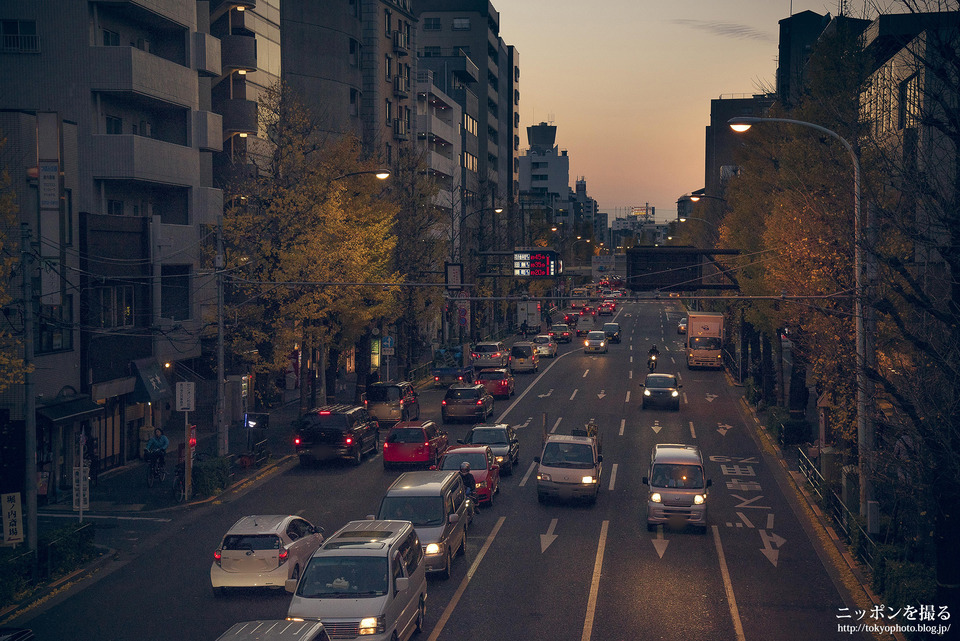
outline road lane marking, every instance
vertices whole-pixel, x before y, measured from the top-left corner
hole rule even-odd
[[[619,434],[621,436],[623,436],[625,427],[625,419],[621,419]]]
[[[689,422],[689,427],[692,439],[693,438],[697,438],[694,428],[694,425],[692,421]]]
[[[626,393],[625,403],[629,403],[630,402],[630,398],[631,392],[629,389]]]
[[[767,516],[767,518],[766,529],[771,530],[773,529],[774,518],[774,514],[770,512]]]
[[[609,524],[609,520],[604,520],[602,524],[597,552],[591,584],[583,630],[581,641],[590,641],[595,617],[600,577],[605,546]]]
[[[633,356],[631,355],[629,361],[631,365],[633,362]]]
[[[550,429],[550,433],[555,433],[555,432],[557,428],[560,424],[563,419],[562,417],[559,417],[554,424],[551,430]]]
[[[663,538],[663,524],[657,524],[657,534],[656,538],[652,540],[652,542],[659,557],[662,559],[669,542],[669,540]]]
[[[588,369],[584,371],[582,378],[586,378],[590,370]]]
[[[489,549],[502,526],[505,520],[506,516],[501,516],[496,523],[466,575],[461,582],[457,590],[444,610],[437,624],[431,632],[428,641],[434,641],[438,638],[450,617],[485,555]]]
[[[612,469],[609,487],[608,490],[612,492],[615,488],[616,477],[618,468],[618,464],[612,464]]]
[[[519,487],[524,487],[537,465],[537,462],[531,462],[528,469],[526,473],[519,484]]]
[[[546,533],[540,535],[541,553],[543,554],[546,550],[559,536],[554,534],[555,529],[558,523],[558,519],[554,517],[551,521]]]
[[[745,636],[735,597],[733,590],[731,578],[726,564],[725,557],[719,535],[718,527],[714,525],[711,527],[715,544],[717,550],[722,577],[732,620],[738,641],[745,641]]]
[[[633,378],[633,370],[631,369],[629,373],[629,379],[632,380]]]

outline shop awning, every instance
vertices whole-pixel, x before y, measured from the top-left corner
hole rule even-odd
[[[74,397],[37,407],[36,413],[54,423],[70,421],[103,412],[104,407],[91,400],[87,395]]]
[[[172,397],[172,392],[159,364],[152,358],[133,360],[138,376],[133,398],[134,401],[143,402],[153,402]]]
[[[91,387],[91,395],[94,400],[104,400],[109,398],[122,396],[122,395],[134,392],[136,387],[137,377],[131,376],[98,383],[94,383]]]

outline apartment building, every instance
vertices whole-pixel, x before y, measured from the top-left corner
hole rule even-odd
[[[143,435],[168,419],[172,394],[164,366],[200,356],[201,301],[210,294],[212,279],[200,271],[201,229],[216,221],[222,210],[222,191],[213,187],[213,156],[223,149],[222,117],[213,111],[203,87],[221,74],[221,42],[209,33],[208,20],[194,0],[56,1],[8,0],[0,4],[0,86],[0,128],[7,140],[2,156],[18,201],[20,221],[31,234],[24,251],[33,257],[27,287],[9,283],[15,299],[32,306],[35,375],[30,390],[14,385],[0,397],[0,430],[3,440],[23,435],[27,392],[35,397],[41,496],[52,500],[71,485],[81,432],[97,446],[103,467],[120,464],[137,455]],[[22,305],[16,301],[7,309],[22,318]]]

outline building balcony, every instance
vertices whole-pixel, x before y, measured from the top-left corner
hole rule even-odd
[[[410,83],[408,78],[401,76],[395,76],[393,88],[394,90],[394,95],[400,98],[407,98],[409,95],[409,87]]]
[[[418,116],[418,133],[422,138],[429,139],[432,144],[447,146],[451,145],[460,138],[457,127],[431,114],[422,114]]]
[[[118,135],[96,134],[91,136],[91,148],[92,174],[95,179],[123,179],[171,185],[190,186],[196,184],[200,172],[198,151],[190,147],[179,145],[137,135]]]
[[[196,11],[197,5],[196,0],[165,0],[161,3],[154,0],[91,0],[93,4],[101,4],[136,13],[137,18],[147,23],[157,25],[159,19],[166,23],[171,23],[188,28],[196,28]]]
[[[192,111],[193,121],[194,143],[201,151],[222,151],[223,147],[223,119],[221,115],[216,113],[205,111]]]
[[[254,135],[258,132],[258,106],[256,101],[239,99],[227,99],[218,104],[222,115],[222,130],[224,139],[238,133],[243,133]]]
[[[90,62],[87,68],[91,78],[90,86],[93,92],[125,93],[135,96],[146,97],[168,105],[173,104],[197,110],[199,100],[198,76],[196,71],[134,47],[104,47],[96,46],[89,49]]]
[[[393,124],[394,138],[399,141],[406,141],[409,137],[408,127],[406,121],[399,119],[395,119]]]
[[[409,39],[407,35],[399,31],[394,31],[393,36],[393,49],[396,54],[401,57],[409,54]]]
[[[225,74],[234,71],[243,70],[252,72],[257,70],[257,63],[256,40],[254,36],[240,35],[228,35],[221,38],[221,73]]]
[[[210,187],[194,187],[191,192],[191,199],[192,219],[195,224],[202,225],[216,225],[220,218],[223,212],[223,190]]]
[[[200,75],[212,77],[218,77],[221,73],[221,43],[219,39],[205,33],[199,32],[194,32],[193,39],[194,67]]]

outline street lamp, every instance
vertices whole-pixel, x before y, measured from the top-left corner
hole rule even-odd
[[[732,130],[738,133],[746,132],[754,124],[769,122],[784,123],[808,127],[832,137],[839,141],[849,153],[854,169],[854,237],[855,301],[855,326],[857,405],[858,448],[860,480],[860,514],[867,518],[869,533],[877,532],[876,515],[871,515],[869,509],[873,505],[874,495],[872,483],[868,477],[869,462],[874,446],[873,424],[868,417],[867,369],[868,355],[863,303],[864,293],[863,271],[865,262],[862,213],[861,208],[861,169],[858,157],[851,144],[834,131],[810,122],[782,118],[736,117],[727,121]]]
[[[361,175],[373,175],[380,180],[384,180],[392,175],[390,169],[379,168],[381,169],[352,172],[333,178],[330,182],[333,182],[350,177]]]

